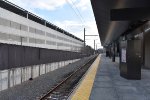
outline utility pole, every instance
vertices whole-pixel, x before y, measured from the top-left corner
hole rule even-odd
[[[95,39],[94,41],[94,55],[95,53]]]
[[[95,50],[95,39],[94,41],[94,52]]]
[[[95,53],[95,39],[94,41],[94,55]]]
[[[85,47],[85,27],[84,29],[84,49]]]
[[[84,30],[84,50],[85,48],[85,36],[91,36],[89,37],[94,36],[99,36],[97,35],[85,35],[85,27]],[[94,55],[95,53],[95,39],[94,41]]]
[[[97,43],[96,45],[96,51],[97,49]]]

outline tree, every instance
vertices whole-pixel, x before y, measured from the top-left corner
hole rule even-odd
[[[86,45],[84,49],[84,46],[81,50],[82,53],[87,55],[91,55],[94,54],[94,49],[90,46],[87,45],[87,47]]]

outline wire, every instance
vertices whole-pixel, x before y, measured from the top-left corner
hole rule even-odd
[[[80,16],[83,21],[84,22],[85,22],[84,17],[83,19],[82,15],[79,10],[75,4],[72,0],[70,0],[76,9]]]
[[[81,21],[82,22],[83,26],[86,26],[84,25],[85,21],[83,20],[83,18],[81,14],[75,5],[74,2],[72,0],[70,0],[72,2],[72,4],[69,2],[69,0],[66,0],[67,2],[73,10],[75,13],[79,18]],[[74,7],[77,9],[75,10]],[[72,5],[74,5],[72,6]],[[73,6],[74,6],[74,7]],[[77,11],[76,11],[77,10]],[[77,13],[78,12],[78,13]]]

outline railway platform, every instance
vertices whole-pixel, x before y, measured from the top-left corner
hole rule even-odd
[[[141,80],[128,80],[120,76],[119,65],[119,60],[115,62],[112,62],[112,60],[106,57],[104,56],[106,55],[102,55],[97,58],[97,60],[93,64],[86,74],[85,76],[72,94],[70,98],[72,100],[150,100],[150,70],[144,69],[141,70],[141,75],[142,73]]]

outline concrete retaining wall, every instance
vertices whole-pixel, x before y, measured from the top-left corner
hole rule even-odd
[[[68,63],[72,63],[77,61],[80,59],[73,59],[75,60],[70,60],[58,62],[51,63],[45,64],[36,65],[23,67],[21,68],[15,68],[7,70],[0,70],[0,91],[4,90],[10,87],[12,87],[18,84],[20,84],[24,82],[29,80],[29,78],[35,78],[43,74],[45,74],[51,71],[53,71],[64,66],[70,64]]]

